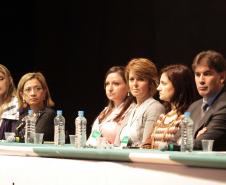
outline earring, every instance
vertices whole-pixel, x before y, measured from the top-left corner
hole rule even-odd
[[[128,92],[127,94],[128,98],[130,96],[130,92]]]

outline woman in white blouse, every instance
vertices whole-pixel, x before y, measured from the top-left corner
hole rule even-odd
[[[125,72],[125,68],[121,66],[112,66],[107,72],[105,76],[105,80],[104,85],[106,95],[109,101],[108,105],[104,109],[98,116],[94,122],[91,133],[88,139],[86,144],[89,146],[97,146],[99,138],[101,138],[105,140],[107,144],[114,144],[115,140],[115,138],[125,118],[126,118],[130,111],[132,106],[131,104],[132,100],[132,96],[128,96],[129,89],[127,83],[126,85]]]

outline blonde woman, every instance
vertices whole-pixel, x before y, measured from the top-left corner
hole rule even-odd
[[[24,129],[25,123],[24,118],[28,113],[28,109],[34,110],[32,111],[37,114],[38,118],[36,124],[36,132],[39,133],[44,133],[44,141],[53,141],[54,133],[54,122],[53,122],[55,115],[55,111],[50,107],[54,107],[54,103],[51,97],[47,83],[45,78],[42,73],[38,72],[33,72],[35,73],[28,73],[22,76],[18,84],[17,93],[19,105],[20,115],[20,119],[18,122],[17,130],[17,134],[20,138],[22,141],[24,137]]]
[[[4,139],[4,133],[7,132],[14,132],[16,127],[16,123],[19,118],[18,106],[18,102],[16,96],[16,90],[14,84],[13,79],[9,71],[4,65],[0,64],[0,139]]]

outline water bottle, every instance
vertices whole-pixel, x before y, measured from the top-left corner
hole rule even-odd
[[[63,115],[62,114],[62,110],[57,110],[57,114],[55,118],[54,119],[54,144],[58,146],[63,146],[65,143],[65,119]]]
[[[86,144],[86,129],[87,121],[85,117],[84,116],[84,111],[78,111],[78,116],[75,120],[75,147],[78,148],[84,147]]]
[[[185,112],[184,115],[184,117],[181,122],[181,151],[183,152],[187,151],[192,152],[193,150],[193,125],[194,125],[193,121],[190,117],[190,112]]]
[[[25,127],[25,143],[34,143],[35,129],[36,121],[37,119],[36,114],[34,114],[32,110],[28,110],[28,114],[25,119],[26,124]]]

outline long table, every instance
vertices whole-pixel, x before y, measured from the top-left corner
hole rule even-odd
[[[0,185],[14,184],[15,185],[34,185],[38,184],[45,185],[57,184],[61,185],[72,184],[115,184],[128,184],[132,185],[139,184],[153,184],[194,185],[221,185],[226,184],[226,152],[214,152],[206,153],[201,151],[188,153],[186,152],[164,152],[152,150],[128,149],[94,149],[90,148],[76,149],[71,145],[66,145],[62,147],[47,144],[41,145],[6,143],[0,143]]]

